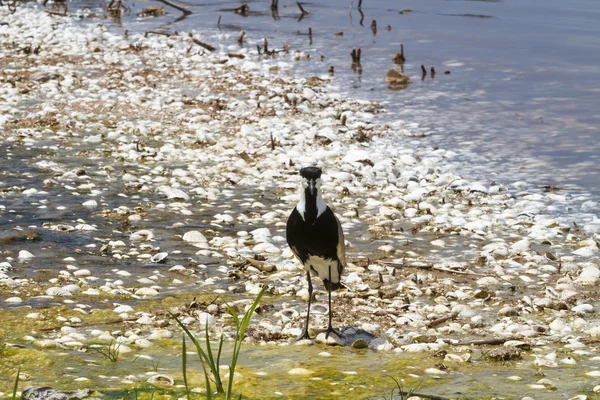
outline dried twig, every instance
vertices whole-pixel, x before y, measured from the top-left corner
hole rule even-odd
[[[454,312],[453,313],[447,316],[438,318],[429,322],[427,326],[428,328],[432,328],[437,326],[447,321],[455,319],[458,315],[458,313]]]
[[[309,14],[309,12],[305,10],[302,6],[299,1],[296,1],[296,3],[300,10],[303,16],[304,15]]]
[[[239,35],[238,36],[237,40],[238,44],[240,47],[243,46],[244,39],[245,33],[245,31],[241,31]]]
[[[361,50],[360,48],[358,49],[353,49],[351,53],[352,61],[354,63],[360,63],[361,55]]]
[[[60,16],[65,17],[67,16],[66,12],[61,12],[50,10],[44,10],[47,14],[56,16]]]
[[[215,51],[216,49],[215,47],[207,43],[201,41],[197,39],[192,37],[192,41],[196,44],[210,51]]]
[[[394,268],[413,268],[434,271],[438,271],[453,274],[481,277],[496,277],[495,275],[483,274],[470,271],[464,271],[441,267],[435,266],[431,263],[425,264],[411,264],[390,262],[386,261],[382,261],[383,264],[390,266]]]
[[[458,344],[464,346],[477,345],[501,345],[505,343],[506,341],[513,340],[513,338],[489,338],[491,339],[476,340],[462,343]]]
[[[178,35],[177,32],[166,32],[150,30],[151,31],[147,31],[144,33],[144,37],[148,37],[149,34],[153,34],[165,36],[169,37]]]

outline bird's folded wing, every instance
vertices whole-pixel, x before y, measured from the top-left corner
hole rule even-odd
[[[338,218],[336,216],[335,218],[337,223],[338,231],[338,235],[337,254],[338,258],[342,264],[343,268],[344,267],[346,266],[345,253],[345,242],[343,230],[340,222]]]
[[[301,256],[300,258],[299,252],[296,246],[291,246],[290,244],[290,248],[295,256],[296,256],[297,259],[301,261]]]

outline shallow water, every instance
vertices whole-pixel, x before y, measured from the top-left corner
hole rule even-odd
[[[464,163],[460,172],[505,182],[525,180],[534,186],[547,185],[575,187],[598,194],[600,190],[600,140],[600,118],[596,111],[600,98],[600,5],[592,0],[571,2],[534,0],[526,3],[515,1],[408,1],[396,4],[381,0],[365,0],[362,5],[363,22],[355,1],[346,2],[330,1],[302,3],[309,13],[299,21],[300,13],[294,2],[281,2],[277,20],[271,14],[268,1],[251,1],[249,16],[241,16],[230,11],[242,3],[234,1],[215,2],[193,0],[183,3],[193,13],[184,18],[180,12],[165,5],[170,14],[159,18],[136,18],[136,11],[154,2],[134,3],[132,13],[121,18],[123,28],[131,30],[160,29],[179,31],[194,29],[201,32],[214,32],[220,15],[220,30],[233,36],[224,40],[233,45],[238,32],[244,29],[251,44],[268,37],[271,48],[280,48],[285,41],[293,51],[298,49],[311,55],[311,61],[301,61],[297,67],[298,74],[325,74],[331,64],[335,66],[335,88],[356,97],[384,102],[389,113],[381,117],[385,120],[401,118],[411,122],[413,133],[428,135],[422,141],[424,146],[436,145],[456,151]],[[400,42],[404,44],[407,60],[404,67],[413,82],[406,90],[390,92],[382,80],[386,71],[393,66],[392,57],[399,49]],[[360,47],[362,51],[362,76],[351,71],[350,49]],[[435,80],[429,75],[421,82],[420,64],[436,67]],[[377,21],[377,35],[370,28],[372,19]],[[75,1],[76,5],[94,5],[98,3]],[[312,27],[312,41],[306,33]],[[404,15],[399,10],[413,10]]]

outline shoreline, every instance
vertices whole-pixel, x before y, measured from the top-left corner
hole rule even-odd
[[[496,336],[524,341],[549,360],[548,340],[562,351],[577,352],[580,340],[600,338],[600,326],[592,289],[600,278],[597,258],[600,221],[577,228],[565,225],[545,213],[549,202],[568,206],[569,198],[561,193],[510,193],[505,186],[470,182],[453,173],[452,152],[438,149],[416,154],[411,143],[401,147],[403,122],[382,126],[371,123],[379,106],[329,93],[318,78],[286,78],[243,48],[244,59],[227,57],[224,47],[209,54],[183,34],[176,37],[115,35],[100,26],[82,27],[21,7],[12,17],[2,10],[7,26],[0,27],[3,60],[0,95],[4,98],[1,146],[7,149],[6,164],[19,162],[30,171],[22,174],[7,167],[0,177],[0,217],[10,229],[0,261],[3,306],[30,305],[31,286],[39,285],[38,299],[81,309],[81,321],[93,310],[110,305],[77,306],[100,295],[124,303],[162,297],[162,293],[196,285],[209,292],[246,298],[268,282],[273,297],[283,296],[285,304],[275,302],[273,314],[261,316],[262,336],[296,337],[306,290],[302,274],[285,243],[282,224],[294,205],[298,167],[315,162],[324,169],[324,198],[342,219],[353,259],[345,279],[354,291],[336,295],[336,311],[350,306],[352,315],[336,314],[337,324],[363,329],[376,337],[368,347],[386,353],[431,352],[457,346],[456,355],[470,352],[461,339]],[[94,337],[90,330],[67,320],[61,335],[84,347]],[[152,322],[162,319],[150,312],[139,314],[133,309],[115,315]],[[46,281],[28,277],[41,263],[50,270]],[[218,312],[213,324],[230,335],[225,314]],[[241,269],[238,262],[257,256],[266,259]],[[539,356],[523,352],[525,363],[535,365]],[[575,354],[583,360],[593,360],[598,350],[589,349],[590,354]],[[142,330],[139,340],[149,338],[157,329]],[[325,324],[325,314],[316,316],[315,326]],[[442,375],[439,370],[421,371],[425,376]],[[60,338],[33,337],[32,343]],[[143,348],[133,338],[131,347]],[[46,217],[26,219],[35,213]],[[436,325],[431,322],[454,316]],[[547,288],[544,294],[533,285]],[[451,356],[446,362],[461,362]]]

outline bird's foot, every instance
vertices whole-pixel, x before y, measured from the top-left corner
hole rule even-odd
[[[311,339],[308,333],[308,329],[305,329],[302,334],[298,336],[295,340],[296,341],[307,340],[311,340]]]
[[[331,333],[334,333],[339,339],[343,338],[343,334],[339,331],[335,329],[331,326],[329,326],[325,332],[325,338],[327,339]]]

